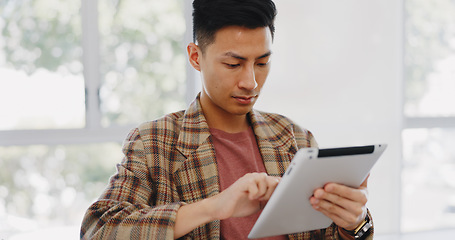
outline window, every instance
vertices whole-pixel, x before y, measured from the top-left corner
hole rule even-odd
[[[411,232],[427,230],[431,230],[446,229],[455,227],[455,150],[452,145],[455,140],[455,128],[417,128],[403,130],[403,140],[404,144],[403,148],[404,158],[402,176],[403,185],[402,194],[402,210],[403,214],[402,227],[402,232]]]
[[[404,112],[406,120],[406,124],[402,134],[403,138],[402,201],[402,232],[409,232],[450,228],[455,228],[455,180],[454,176],[455,166],[455,153],[452,145],[455,139],[455,15],[455,1],[451,0],[432,1],[418,0],[407,0],[405,10],[405,93]]]
[[[115,170],[115,164],[122,160],[121,143],[131,128],[141,122],[159,117],[165,113],[180,110],[185,106],[186,80],[186,63],[184,43],[188,41],[184,9],[188,3],[179,0],[159,1],[134,0],[128,1],[106,0],[92,1],[21,0],[17,1],[0,1],[0,227],[0,239],[59,239],[70,236],[77,239],[83,214],[88,207],[100,194]]]
[[[185,93],[185,71],[186,55],[184,51],[183,38],[185,31],[185,20],[183,16],[183,5],[181,1],[148,1],[140,0],[122,1],[100,0],[99,4],[100,34],[100,52],[102,61],[100,65],[102,81],[100,91],[101,111],[102,115],[101,119],[103,127],[136,123],[148,119],[152,119],[170,112],[182,109],[185,105],[184,97]]]
[[[0,24],[2,32],[0,36],[0,89],[0,119],[0,130],[28,129],[71,128],[80,128],[85,126],[84,91],[83,66],[81,60],[82,52],[81,43],[81,19],[79,15],[80,2],[74,1],[70,3],[50,0],[35,0],[33,1],[0,1],[0,7],[1,13]]]
[[[87,208],[99,195],[107,183],[108,177],[115,172],[115,163],[121,159],[122,155],[119,143],[98,143],[98,144],[68,145],[33,145],[0,147],[0,224],[0,233],[7,235],[0,238],[17,235],[41,234],[40,229],[64,227],[70,226],[72,233],[77,233],[82,218]],[[33,239],[48,239],[43,235],[43,238],[33,237]]]
[[[455,2],[451,0],[434,1],[414,0],[406,0],[405,47],[405,67],[406,81],[405,104],[405,115],[408,117],[455,117],[455,104],[449,104],[454,102],[455,76],[455,28]]]

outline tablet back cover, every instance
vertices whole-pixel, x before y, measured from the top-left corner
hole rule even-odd
[[[324,153],[333,153],[326,156],[318,158],[319,150],[314,148],[308,148],[299,150],[290,164],[277,187],[271,197],[252,229],[248,237],[251,238],[257,238],[301,232],[325,228],[331,225],[332,220],[321,213],[313,209],[309,201],[315,189],[322,187],[327,183],[334,182],[353,187],[359,187],[361,183],[365,180],[373,166],[386,147],[385,143],[380,145],[374,145],[373,153],[367,154],[360,154],[354,150],[353,156],[343,151],[333,154],[334,149],[330,149]]]

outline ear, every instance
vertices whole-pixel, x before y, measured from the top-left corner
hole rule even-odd
[[[200,62],[200,57],[202,57],[202,53],[199,47],[194,43],[190,43],[187,47],[188,56],[190,64],[194,67],[193,68],[197,70],[197,71],[201,71]]]

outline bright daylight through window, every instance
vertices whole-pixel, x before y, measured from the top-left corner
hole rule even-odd
[[[407,232],[455,228],[455,149],[453,145],[455,138],[455,71],[455,1],[449,0],[428,1],[424,0],[406,0],[405,17],[405,100],[404,111],[408,122],[418,121],[412,127],[403,131],[402,199],[402,231]],[[449,123],[447,127],[439,123]]]
[[[76,1],[65,2],[57,1],[33,0],[35,1],[0,1],[0,27],[1,31],[0,40],[0,118],[0,130],[28,129],[71,128],[80,128],[85,126],[84,88],[83,69],[81,60],[82,50],[80,43],[81,39],[81,18],[79,14],[80,2]]]
[[[185,30],[185,21],[183,17],[183,3],[177,0],[171,1],[149,1],[139,0],[123,1],[99,0],[100,51],[102,60],[100,65],[102,82],[100,91],[102,118],[102,125],[106,127],[114,125],[133,124],[154,118],[185,107],[185,72],[186,56],[184,51],[183,38]]]
[[[122,157],[121,142],[128,132],[129,127],[158,117],[168,112],[180,110],[185,107],[186,73],[185,51],[183,38],[186,30],[183,1],[177,0],[132,0],[128,1],[108,0],[90,1],[28,0],[0,1],[0,134],[14,134],[14,145],[3,138],[4,146],[0,146],[0,239],[59,239],[63,236],[72,236],[77,239],[83,214],[90,204],[99,196]],[[102,138],[97,138],[97,132],[106,133]],[[99,106],[87,104],[99,101]],[[22,136],[23,141],[17,140],[15,136]]]

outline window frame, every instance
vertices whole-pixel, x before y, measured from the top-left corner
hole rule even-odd
[[[455,128],[455,117],[405,117],[405,122],[403,128],[403,130],[415,128]]]
[[[402,87],[401,91],[402,102],[401,106],[402,112],[401,138],[402,144],[400,147],[403,154],[403,148],[405,138],[404,140],[403,134],[406,130],[415,129],[424,129],[428,130],[433,129],[455,129],[455,116],[434,116],[436,117],[407,116],[405,112],[406,102],[406,89],[409,77],[404,70],[405,69],[406,49],[407,39],[405,25],[406,27],[407,6],[408,0],[402,2],[403,6],[402,11],[403,16],[402,49]],[[421,234],[421,232],[405,232],[403,228],[403,212],[402,201],[404,197],[404,182],[402,178],[400,181],[399,206],[399,225],[398,229],[400,234],[412,235],[413,234]],[[455,228],[445,228],[443,227],[430,230],[421,230],[425,233],[439,233],[442,231],[447,231],[452,232]],[[401,177],[405,169],[402,163],[399,171]],[[404,163],[405,159],[403,155],[402,156],[399,162]],[[442,236],[447,236],[443,234]]]
[[[83,72],[85,88],[85,127],[73,129],[53,129],[31,130],[0,130],[0,146],[20,146],[46,144],[45,145],[94,143],[111,142],[122,142],[129,131],[140,123],[125,125],[108,127],[106,128],[101,126],[101,121],[102,115],[100,107],[100,100],[99,93],[101,85],[100,62],[100,45],[98,21],[98,1],[86,0],[81,0],[81,8],[82,46],[83,52],[82,56]],[[194,98],[200,88],[196,80],[196,75],[188,61],[186,64],[186,105],[195,99]],[[182,44],[182,48],[185,49],[186,44],[192,41],[192,27],[191,12],[192,6],[191,1],[184,1],[184,17],[186,21],[186,31],[183,38]]]

